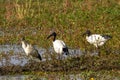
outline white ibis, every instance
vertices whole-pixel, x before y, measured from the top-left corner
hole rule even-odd
[[[57,34],[54,32],[48,36],[47,39],[48,39],[52,36],[54,36],[53,41],[53,47],[55,52],[60,55],[63,54],[64,54],[68,55],[69,53],[68,48],[65,43],[61,40],[56,40],[56,38]]]
[[[27,56],[38,58],[39,60],[43,60],[42,59],[39,53],[38,54],[38,50],[34,48],[31,44],[29,44],[26,42],[24,36],[21,41],[23,50],[24,50]]]

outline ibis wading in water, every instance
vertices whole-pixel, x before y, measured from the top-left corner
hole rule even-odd
[[[88,30],[82,35],[86,35],[86,40],[91,44],[93,44],[98,50],[99,46],[105,45],[103,44],[107,43],[105,42],[112,38],[111,36],[107,35],[96,34],[92,34],[90,30]]]
[[[22,47],[27,56],[38,58],[39,60],[43,60],[42,59],[39,53],[38,54],[38,50],[34,48],[31,44],[29,44],[26,42],[24,36],[21,41],[22,45]]]
[[[68,55],[69,53],[68,48],[65,43],[61,40],[56,40],[56,38],[57,34],[54,32],[48,36],[47,39],[48,39],[52,36],[54,36],[53,41],[53,47],[55,52],[60,55],[63,54],[64,54]],[[60,57],[59,56],[59,58],[60,58]]]

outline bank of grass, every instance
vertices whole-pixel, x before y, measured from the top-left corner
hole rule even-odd
[[[6,1],[2,0],[0,2],[0,28],[1,34],[0,43],[3,44],[17,44],[21,36],[26,36],[27,39],[30,43],[39,45],[39,46],[47,48],[51,45],[51,41],[46,40],[46,38],[50,32],[50,31],[54,31],[53,30],[57,32],[58,36],[57,38],[64,40],[67,45],[71,48],[79,48],[83,49],[87,47],[88,49],[92,48],[86,43],[85,38],[84,38],[80,35],[88,29],[90,29],[93,33],[106,34],[113,36],[113,40],[112,38],[106,45],[106,47],[107,47],[114,50],[115,49],[119,49],[120,47],[120,40],[119,36],[120,32],[120,11],[120,7],[119,0],[104,0],[100,1],[94,0],[43,0],[45,1],[39,0],[35,0],[37,1],[31,0],[4,0]]]

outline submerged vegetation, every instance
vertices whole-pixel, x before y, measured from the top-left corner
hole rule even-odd
[[[28,64],[27,63],[24,67],[18,66],[10,66],[2,67],[0,68],[1,74],[8,74],[8,72],[13,73],[20,73],[28,71],[32,72],[33,71],[42,71],[46,72],[53,71],[51,72],[62,71],[68,72],[71,71],[92,71],[111,70],[115,70],[119,71],[120,69],[120,1],[118,0],[0,0],[0,44],[20,44],[19,39],[24,36],[25,36],[28,41],[33,44],[35,44],[41,47],[45,48],[49,48],[51,44],[51,41],[46,40],[47,37],[50,32],[51,31],[55,31],[59,34],[59,39],[61,39],[67,44],[69,48],[80,49],[87,52],[88,54],[92,51],[93,53],[93,50],[94,46],[89,44],[85,39],[85,37],[81,36],[87,29],[91,30],[93,33],[106,34],[113,36],[114,37],[110,40],[103,46],[100,49],[101,56],[91,56],[87,55],[75,57],[71,57],[67,59],[63,60],[56,60],[58,59],[43,61],[39,62],[39,63],[32,61]]]

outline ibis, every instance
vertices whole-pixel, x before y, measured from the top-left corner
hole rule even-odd
[[[26,55],[32,57],[39,58],[37,59],[42,60],[41,56],[38,52],[38,50],[34,48],[31,44],[29,44],[26,42],[24,37],[21,39],[22,47]]]
[[[107,41],[112,38],[110,35],[106,35],[96,34],[92,34],[90,30],[88,30],[82,35],[86,35],[86,39],[89,43],[94,45],[97,49],[101,46],[103,46],[106,42]]]
[[[63,54],[64,54],[68,55],[69,53],[68,48],[65,43],[61,40],[56,40],[56,36],[57,36],[56,32],[54,32],[47,37],[48,40],[51,36],[55,37],[53,39],[53,47],[55,52],[60,55]],[[60,57],[59,56],[59,58],[60,58]]]

